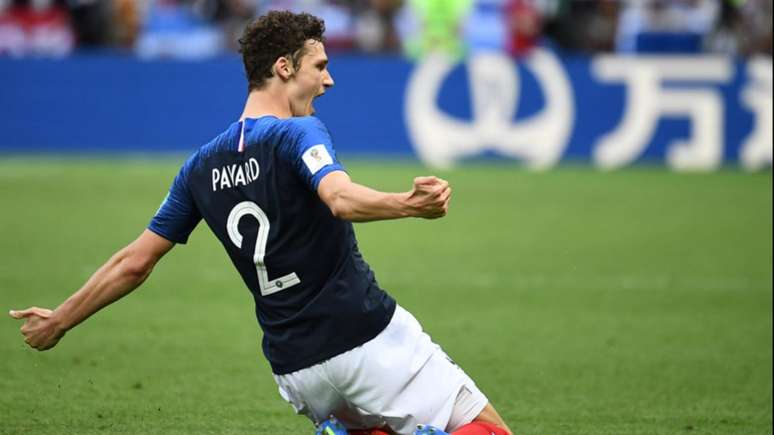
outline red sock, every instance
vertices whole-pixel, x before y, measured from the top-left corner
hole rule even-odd
[[[508,435],[508,432],[503,428],[490,423],[478,422],[472,422],[454,431],[451,435]]]
[[[350,435],[390,435],[389,433],[384,431],[380,429],[370,429],[366,430],[358,430],[348,431]]]

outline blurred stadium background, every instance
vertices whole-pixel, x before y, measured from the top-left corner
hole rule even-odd
[[[0,303],[5,309],[57,305],[115,251],[143,230],[186,156],[238,118],[247,90],[235,44],[243,27],[255,16],[272,9],[308,11],[325,19],[335,88],[317,102],[318,115],[330,129],[339,154],[356,180],[383,190],[406,190],[413,176],[433,172],[450,180],[456,190],[451,214],[440,221],[383,222],[357,226],[361,248],[381,282],[479,383],[518,434],[772,434],[772,0],[23,0],[0,0]],[[11,318],[0,323],[0,434],[122,433],[195,434],[306,434],[313,430],[281,400],[260,351],[252,304],[214,237],[201,225],[188,245],[167,256],[141,290],[70,332],[57,349],[42,354],[26,349]]]

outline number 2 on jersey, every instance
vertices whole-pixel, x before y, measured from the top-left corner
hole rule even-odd
[[[235,206],[231,211],[228,217],[227,224],[227,231],[231,240],[241,250],[243,237],[238,228],[239,220],[246,215],[251,215],[257,219],[259,224],[257,239],[253,259],[256,266],[261,295],[267,296],[293,286],[301,282],[295,272],[289,274],[281,277],[270,280],[265,263],[266,245],[267,245],[270,226],[269,220],[266,214],[256,203],[249,201],[243,201]]]

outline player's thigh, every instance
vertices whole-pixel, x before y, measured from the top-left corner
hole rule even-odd
[[[446,376],[448,382],[456,377],[454,394],[448,398],[448,405],[450,408],[450,414],[447,421],[443,425],[447,431],[452,432],[473,421],[481,415],[488,405],[489,402],[487,398],[477,387],[470,377],[460,368],[449,361],[448,364],[452,366],[456,374]]]
[[[392,322],[384,332],[362,347],[363,351],[347,357],[334,359],[331,372],[337,374],[339,390],[358,408],[371,414],[383,417],[388,426],[399,433],[411,433],[417,424],[428,424],[439,427],[449,427],[450,423],[459,422],[458,427],[473,420],[489,402],[465,372],[452,361],[423,331],[417,320],[404,309],[398,307]]]
[[[346,427],[359,429],[380,427],[385,423],[377,416],[365,414],[358,408],[353,406],[332,387],[330,382],[325,376],[321,374],[318,365],[289,375],[275,376],[281,396],[290,403],[296,413],[304,415],[316,425],[334,414]]]
[[[345,401],[328,383],[321,368],[317,366],[309,368],[285,375],[275,375],[274,378],[278,385],[280,394],[294,409],[296,413],[306,415],[313,423],[318,423],[326,419],[333,409],[340,407]]]

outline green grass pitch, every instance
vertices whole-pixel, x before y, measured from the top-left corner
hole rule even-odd
[[[376,272],[379,282],[422,322],[425,328],[477,382],[518,434],[772,434],[772,173],[747,174],[730,169],[711,174],[677,174],[651,167],[607,173],[574,167],[534,174],[510,165],[473,165],[442,173],[455,187],[450,216],[437,221],[407,220],[356,225],[362,251]],[[251,298],[216,240],[202,223],[186,246],[176,248],[161,262],[143,287],[68,333],[56,349],[42,353],[26,348],[18,331],[22,323],[5,316],[0,321],[0,434],[312,434],[312,426],[282,401],[259,348],[259,336]],[[3,157],[0,163],[0,305],[4,310],[57,305],[114,252],[141,232],[163,197],[182,160],[64,160]],[[410,163],[349,162],[353,179],[383,190],[405,190],[414,176],[430,172]]]

